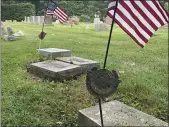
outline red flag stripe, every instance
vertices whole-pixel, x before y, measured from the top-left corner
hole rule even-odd
[[[136,27],[137,26],[133,24],[130,19],[128,19],[117,7],[117,14],[127,23],[130,28],[134,30],[141,39],[145,42],[146,42],[149,40],[143,36],[141,32],[145,31],[140,29],[138,31],[138,26]],[[119,19],[115,18],[118,20],[121,20]]]
[[[141,14],[139,15],[143,15],[142,16],[150,26],[151,23],[151,25],[154,30],[158,29],[158,28],[150,18],[150,17],[147,16],[142,10],[134,1],[135,0],[131,0],[131,4],[132,3],[134,8]]]
[[[155,14],[157,13],[153,10],[155,9],[152,9],[150,5],[144,0],[140,1],[143,5],[148,11],[148,12],[152,12],[151,13],[154,18],[154,19],[158,20],[156,21],[160,23],[159,27],[162,25],[164,25],[163,21],[161,19],[158,15],[159,14]]]
[[[157,3],[161,9],[164,15],[165,15],[165,19],[166,17],[168,24],[169,22],[169,17],[168,19],[169,14],[159,2],[158,0]]]
[[[160,22],[155,18],[157,17],[154,17],[152,13],[148,10],[144,4],[143,5],[141,1],[136,1],[135,3],[141,8],[145,15],[147,15],[148,18],[149,16],[149,18],[157,27],[158,29],[161,25]]]
[[[127,4],[123,2],[123,3],[120,4],[129,12],[129,13],[133,18],[133,19],[137,20],[135,21],[139,23],[137,24],[140,24],[140,27],[145,30],[146,33],[151,36],[153,33],[154,32],[150,32],[152,31],[148,29],[145,24],[144,25],[142,21],[141,23],[141,20],[137,17],[136,13],[133,12],[135,12],[133,8],[131,11],[131,9]]]
[[[152,10],[153,8],[156,14],[157,14],[162,21],[163,23],[163,25],[167,23],[165,20],[165,19],[161,13],[159,9],[157,9],[157,8],[153,2],[151,1],[146,1],[149,5],[150,7],[151,5]]]
[[[131,37],[134,41],[142,47],[146,46],[145,45],[157,29],[162,26],[168,22],[168,18],[167,14],[164,9],[160,6],[159,7],[159,2],[156,0],[150,0],[148,1],[144,0],[140,1],[132,0],[127,1],[125,0],[118,0],[118,5],[115,18],[115,22]],[[112,18],[114,13],[115,5],[116,4],[113,0],[109,5],[108,7],[108,11],[107,12],[108,16]]]
[[[162,8],[160,8],[158,4],[156,3],[158,2],[152,1],[153,3],[159,11],[164,18],[167,23],[168,21],[165,15],[162,10]]]
[[[66,21],[58,14],[59,13],[54,12],[55,14],[58,18],[58,20]]]
[[[60,13],[66,17],[67,17],[67,14],[59,8],[57,6],[57,9]]]
[[[147,39],[151,37],[143,30],[145,29],[142,29],[140,25],[130,14],[120,3],[117,9],[117,11],[118,9],[120,13],[119,14],[121,13],[121,17],[122,17],[126,18],[123,20],[127,21],[127,22],[131,27],[136,29],[136,31],[137,29],[139,33],[137,34],[141,34],[141,33],[146,37],[144,38],[148,38]],[[139,32],[140,30],[141,32],[142,33]]]
[[[61,15],[63,14],[59,12],[57,8],[56,10],[54,11],[64,19],[66,20],[66,17],[63,15]]]

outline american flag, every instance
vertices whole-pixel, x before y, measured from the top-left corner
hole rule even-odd
[[[58,19],[61,24],[62,24],[67,20],[68,16],[67,15],[63,10],[63,9],[58,8],[60,7],[56,7],[58,6],[54,3],[50,4],[49,3],[47,10],[46,14],[47,13],[49,15],[55,15],[57,19]]]
[[[169,21],[168,17],[168,13],[166,11],[160,4],[158,0],[117,0],[118,2],[118,4],[115,16],[115,22],[129,35],[136,43],[142,47],[146,46],[145,45],[158,28],[168,23]],[[116,2],[115,0],[113,1],[111,1],[108,7],[107,15],[111,18],[113,18]]]

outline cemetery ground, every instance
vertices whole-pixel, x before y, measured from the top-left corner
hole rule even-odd
[[[39,40],[38,35],[41,31],[42,26],[15,22],[17,23],[3,23],[4,26],[10,25],[15,32],[21,30],[25,33],[25,37],[20,37],[17,41],[7,42],[2,41],[1,45],[2,49],[2,125],[77,125],[78,110],[98,104],[96,99],[90,96],[85,85],[85,74],[80,77],[76,80],[65,81],[56,83],[42,80],[32,76],[28,73],[26,67],[30,62],[41,61],[44,59],[39,54],[37,50],[39,47]],[[137,109],[154,116],[167,122],[168,87],[168,61],[168,29],[162,28],[156,32],[157,36],[153,36],[147,45],[142,49],[125,33],[117,26],[115,25],[112,36],[107,65],[107,69],[113,69],[117,71],[120,77],[121,82],[116,93],[107,100],[118,100]],[[80,23],[80,25],[74,25],[71,29],[70,25],[45,26],[44,30],[47,34],[41,44],[41,48],[60,48],[72,50],[72,55],[93,60],[99,61],[102,69],[109,33],[109,31],[96,32],[94,29],[94,24],[89,24],[89,29],[85,30],[86,23]]]

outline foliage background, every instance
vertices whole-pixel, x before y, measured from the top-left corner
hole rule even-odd
[[[4,4],[1,6],[2,10],[2,15],[1,19],[4,20],[15,20],[19,21],[24,20],[24,17],[27,16],[35,15],[35,6],[33,4],[29,3],[15,3],[11,4]]]
[[[100,17],[103,22],[104,17],[106,17],[106,11],[108,6],[109,0],[99,0],[95,1],[79,0],[72,1],[68,0],[49,0],[49,2],[55,2],[59,7],[64,9],[64,10],[70,17],[73,16],[77,16],[82,20],[80,21],[85,21],[90,19],[90,21],[93,21],[95,13],[100,12]],[[4,4],[6,8],[3,8],[2,7],[3,13],[1,14],[4,14],[2,19],[4,19],[4,15],[8,14],[9,15],[9,8],[8,10],[10,4],[28,2],[33,3],[31,4],[36,5],[34,6],[36,7],[31,9],[35,9],[35,15],[39,15],[40,16],[44,15],[48,2],[48,0],[2,0],[2,6],[4,7]],[[13,19],[17,20],[24,19],[24,16],[27,16],[27,13],[30,11],[26,11],[26,10],[23,12],[27,12],[23,17],[23,15],[19,15],[18,17],[18,13],[15,11],[10,14],[10,16],[7,16],[7,18],[9,17]],[[161,4],[165,7],[166,10],[168,10],[168,4],[167,0],[160,0]],[[21,8],[19,9],[24,9],[23,10],[25,9]],[[29,14],[28,15],[29,17]]]

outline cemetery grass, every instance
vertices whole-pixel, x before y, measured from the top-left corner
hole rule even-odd
[[[97,100],[90,96],[85,86],[85,75],[81,76],[78,80],[67,81],[54,83],[55,82],[44,81],[30,75],[27,71],[26,66],[31,62],[39,61],[43,60],[37,51],[40,41],[38,37],[37,37],[41,30],[42,26],[40,25],[35,25],[20,23],[4,23],[5,26],[10,25],[14,31],[22,30],[25,34],[25,37],[20,37],[17,41],[11,42],[4,42],[3,40],[1,44],[2,56],[2,125],[7,125],[11,126],[18,125],[70,125],[74,126],[77,125],[78,110],[92,106],[97,104]],[[116,93],[113,96],[109,97],[107,101],[114,100],[118,100],[137,109],[157,117],[167,122],[168,84],[168,61],[168,33],[167,29],[161,28],[156,32],[157,36],[153,36],[147,45],[142,49],[125,33],[117,26],[115,25],[112,36],[108,59],[106,68],[110,70],[113,69],[117,71],[120,77],[121,82]],[[95,32],[93,24],[89,24],[89,29],[85,30],[86,23],[80,23],[80,25],[76,25],[71,28],[69,25],[46,26],[44,30],[47,34],[41,44],[41,48],[63,48],[72,50],[72,55],[93,60],[99,61],[102,67],[103,65],[106,47],[109,34],[109,31],[99,32]]]

